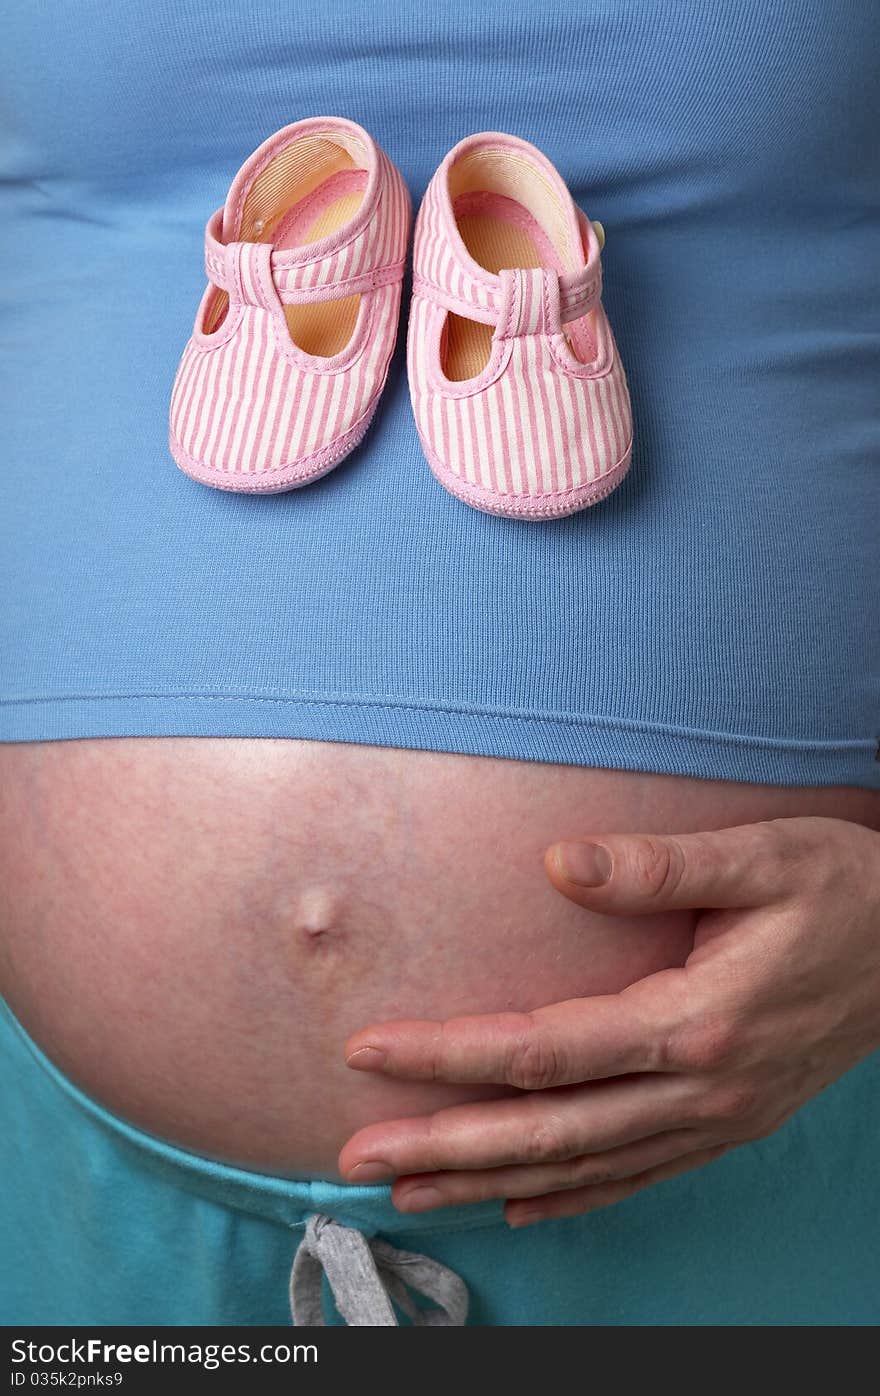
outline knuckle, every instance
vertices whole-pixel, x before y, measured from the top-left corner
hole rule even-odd
[[[766,858],[768,851],[774,856],[783,859],[790,857],[795,843],[790,828],[790,821],[785,819],[767,819],[756,822],[755,828],[758,833],[760,848]]]
[[[749,1121],[754,1115],[759,1106],[760,1094],[757,1087],[748,1082],[735,1082],[726,1084],[709,1093],[706,1104],[706,1115],[713,1121],[728,1125],[740,1125]]]
[[[809,860],[804,857],[807,851],[805,847],[803,821],[782,818],[760,821],[754,826],[758,834],[754,851],[755,860],[763,864],[770,862],[784,879],[790,878],[793,874],[803,872]]]
[[[617,1180],[619,1174],[613,1165],[606,1163],[598,1163],[589,1157],[573,1160],[566,1170],[565,1185],[571,1187],[603,1185]]]
[[[673,838],[656,839],[649,836],[641,836],[633,844],[631,872],[636,889],[641,894],[654,897],[674,892],[682,877],[685,865],[684,856],[679,846]]]
[[[699,1073],[709,1073],[723,1069],[734,1062],[742,1047],[742,1030],[734,1018],[720,1018],[715,1020],[689,1024],[674,1034],[668,1048],[669,1058],[685,1069]]]
[[[426,1123],[426,1136],[423,1142],[424,1164],[424,1171],[440,1170],[449,1165],[449,1151],[447,1130],[454,1122],[449,1118],[451,1111],[441,1112],[434,1116],[428,1116]]]
[[[558,1081],[561,1073],[562,1061],[558,1049],[545,1032],[539,1028],[532,1026],[512,1047],[505,1075],[508,1084],[527,1090],[539,1090],[549,1087]]]
[[[800,820],[803,831],[800,841],[800,858],[798,862],[798,882],[800,887],[809,887],[822,894],[841,898],[843,906],[851,898],[853,889],[864,885],[865,870],[873,867],[877,858],[878,831],[864,826],[835,819],[812,817]]]
[[[525,1161],[530,1163],[549,1162],[563,1162],[570,1157],[572,1150],[565,1127],[557,1117],[549,1116],[533,1123],[526,1135],[524,1149]]]

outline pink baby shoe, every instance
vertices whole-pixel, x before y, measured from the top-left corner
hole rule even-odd
[[[176,374],[170,402],[169,446],[177,465],[194,479],[219,489],[271,494],[303,486],[330,471],[358,445],[367,430],[385,383],[398,329],[401,292],[412,213],[411,197],[401,173],[363,127],[341,117],[312,117],[283,128],[261,144],[236,174],[224,205],[208,221],[205,234],[206,288]]]
[[[593,225],[575,203],[560,173],[538,148],[518,136],[490,131],[464,137],[448,152],[429,182],[415,224],[412,297],[407,336],[407,367],[415,420],[430,468],[448,491],[481,511],[517,518],[546,519],[567,515],[599,502],[620,484],[630,465],[632,441],[631,409],[625,373],[601,301],[601,224]]]

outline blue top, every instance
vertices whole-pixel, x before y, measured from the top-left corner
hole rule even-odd
[[[0,478],[0,741],[124,735],[245,735],[339,740],[783,784],[849,784],[880,789],[880,646],[877,548],[880,513],[880,276],[879,7],[856,0],[703,0],[559,0],[551,7],[504,0],[445,3],[258,0],[79,0],[50,6],[7,0],[2,65],[0,409],[7,464]],[[538,523],[487,516],[454,499],[430,474],[411,415],[401,332],[382,403],[363,444],[327,477],[299,491],[259,498],[202,487],[174,465],[166,444],[169,391],[203,286],[203,227],[242,161],[268,134],[301,116],[339,114],[367,126],[403,172],[417,203],[448,148],[467,133],[493,128],[525,136],[552,159],[586,213],[606,225],[604,302],[629,376],[636,436],[631,474],[605,502],[565,519]]]

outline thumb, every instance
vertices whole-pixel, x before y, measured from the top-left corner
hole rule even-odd
[[[772,820],[716,830],[674,835],[642,834],[601,834],[594,840],[553,844],[545,851],[544,869],[556,888],[573,901],[599,912],[646,914],[675,909],[748,907],[771,904],[791,891],[793,869],[791,832],[779,828],[795,821]]]

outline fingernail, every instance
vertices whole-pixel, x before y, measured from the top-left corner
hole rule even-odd
[[[563,877],[576,884],[586,886],[598,886],[608,881],[612,870],[611,855],[605,847],[599,844],[585,843],[562,843],[554,845],[557,868]]]
[[[386,1058],[386,1053],[378,1048],[367,1046],[357,1050],[346,1058],[346,1064],[354,1069],[365,1070],[378,1070],[384,1065]]]
[[[510,1219],[508,1225],[515,1229],[521,1227],[533,1224],[543,1219],[546,1214],[539,1210],[531,1210],[516,1214],[516,1217]]]
[[[427,1186],[418,1186],[401,1195],[399,1201],[395,1204],[399,1210],[417,1212],[428,1210],[443,1205],[444,1201],[442,1194],[435,1187]]]
[[[393,1176],[393,1170],[390,1164],[381,1160],[370,1160],[355,1165],[348,1173],[349,1179],[356,1182],[373,1182]]]

